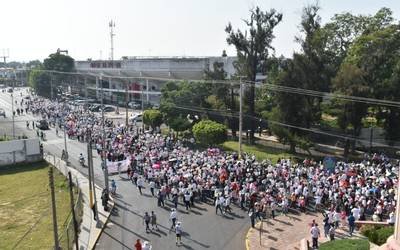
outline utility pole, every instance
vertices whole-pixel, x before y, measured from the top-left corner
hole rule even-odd
[[[102,74],[100,74],[101,95],[101,109],[102,129],[102,152],[104,172],[105,183],[106,195],[108,197],[109,188],[108,177],[108,170],[106,162],[106,148],[105,150],[106,144],[106,135],[105,128],[104,109],[104,90],[102,82]]]
[[[126,90],[125,88],[126,94],[126,99],[125,103],[126,107],[125,112],[126,110],[125,114],[126,112],[126,129],[128,129],[128,124],[129,126],[128,121],[129,121],[128,118],[128,108],[129,100],[128,85],[129,84],[127,81],[126,86]]]
[[[70,201],[72,216],[72,217],[74,228],[74,238],[76,249],[77,250],[79,250],[78,241],[78,227],[76,219],[75,211],[74,206],[73,189],[72,177],[71,172],[68,172],[69,182]]]
[[[12,91],[11,95],[12,103],[12,128],[13,138],[15,141],[15,119],[14,102],[14,86],[16,78],[16,75],[14,70],[13,73],[14,71],[14,75],[15,79],[12,82]]]
[[[373,134],[373,128],[371,125],[370,130],[370,141],[369,150],[371,154],[372,152],[372,148]]]
[[[51,100],[53,100],[53,74],[51,71],[50,76],[50,84],[51,90],[50,88],[51,92]]]
[[[58,233],[56,209],[56,208],[54,185],[53,166],[50,166],[49,171],[49,183],[51,194],[52,215],[53,223],[54,242],[54,244],[55,250],[60,250],[58,238]]]
[[[100,220],[98,218],[98,211],[96,195],[96,188],[94,180],[93,158],[92,152],[92,149],[91,140],[88,145],[89,146],[88,157],[89,172],[91,177],[91,182],[89,182],[90,188],[92,191],[93,189],[93,199],[94,200],[90,201],[94,203],[91,206],[91,210],[92,208],[94,215],[94,219],[97,221],[96,226],[98,228],[102,227],[101,226]]]
[[[9,56],[9,51],[7,48],[7,54],[6,56],[5,49],[3,49],[3,54],[2,58],[3,58],[4,67],[6,67],[6,60]]]
[[[115,35],[113,29],[115,27],[115,23],[112,19],[109,23],[110,31],[111,48],[110,54],[110,58],[113,63],[114,57],[114,43],[113,38]],[[114,66],[115,65],[111,66],[114,67]]]
[[[65,162],[67,166],[69,165],[68,156],[67,142],[66,133],[66,127],[65,120],[63,120],[64,122],[63,126],[64,142],[64,146],[65,154],[64,156]]]
[[[396,209],[395,220],[396,218],[395,225],[394,237],[398,243],[399,239],[400,241],[400,203],[397,201],[400,201],[400,180],[398,180],[397,191],[396,197],[397,195]],[[400,167],[399,166],[398,171],[400,171]]]
[[[142,131],[144,134],[144,124],[143,120],[144,108],[144,85],[143,83],[141,91],[141,95],[142,103],[141,101],[142,107]],[[146,78],[146,84],[148,80]]]
[[[239,117],[239,156],[241,159],[242,151],[242,126],[243,112],[242,108],[243,104],[242,105],[243,99],[243,91],[242,87],[241,76],[239,81],[240,87],[240,93],[239,112],[240,112]]]
[[[92,177],[93,179],[91,172],[91,141],[88,141],[87,146],[88,165],[88,169],[89,185],[89,203],[91,210],[93,207],[93,198],[92,181]],[[88,131],[88,138],[92,137],[91,136],[90,131]]]

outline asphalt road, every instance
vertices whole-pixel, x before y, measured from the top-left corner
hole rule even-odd
[[[126,179],[126,174],[110,176],[110,181],[115,178],[117,185],[117,195],[115,199],[115,208],[109,221],[97,244],[96,249],[134,249],[134,245],[137,239],[149,241],[155,250],[176,249],[190,249],[241,250],[245,249],[245,235],[250,225],[250,221],[246,213],[233,205],[233,213],[223,216],[215,214],[215,207],[211,204],[202,204],[196,203],[193,209],[187,212],[181,202],[178,208],[178,219],[182,224],[184,233],[182,239],[183,244],[179,247],[175,245],[175,232],[169,232],[170,225],[169,218],[171,202],[167,201],[165,209],[157,206],[157,201],[146,188],[141,196],[136,187]],[[63,133],[59,131],[59,137],[55,133],[55,129],[46,131],[46,139],[43,143],[45,151],[60,157],[64,144]],[[0,107],[5,109],[8,117],[6,119],[0,118],[0,135],[7,134],[12,135],[11,110],[11,98],[9,93],[0,93]],[[79,154],[83,152],[86,158],[87,144],[67,139],[67,146],[71,164],[84,174],[87,175],[87,168],[80,167],[78,161]],[[39,120],[40,118],[25,114],[15,118],[16,135],[24,134],[30,137],[36,136],[36,131],[26,128],[25,120]],[[143,216],[145,211],[149,212],[153,211],[157,214],[158,230],[154,230],[150,233],[146,233],[143,223]],[[94,150],[93,154],[94,169],[96,184],[102,187],[104,186],[104,176],[100,166],[100,159]],[[27,93],[23,90],[15,92],[16,100],[20,103],[19,93]],[[99,212],[104,211],[99,207]]]

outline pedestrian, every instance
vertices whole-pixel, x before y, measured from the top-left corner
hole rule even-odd
[[[149,227],[150,222],[151,218],[148,213],[149,212],[145,212],[145,214],[143,218],[144,223],[146,226],[146,232],[147,234],[150,230],[151,231]]]
[[[173,207],[170,214],[170,220],[172,224],[170,230],[170,231],[174,228],[175,228],[176,225],[177,215],[176,211]]]
[[[190,202],[191,196],[189,192],[190,191],[186,191],[186,193],[184,195],[184,201],[186,210],[188,210],[190,207]]]
[[[215,201],[216,213],[217,215],[218,209],[222,215],[223,213],[223,211],[221,205],[221,198],[220,200],[218,196]]]
[[[335,225],[333,222],[330,226],[329,232],[329,236],[331,241],[335,240]]]
[[[141,195],[142,195],[142,190],[144,183],[142,177],[140,176],[137,181],[137,186]]]
[[[310,232],[312,239],[312,248],[314,249],[318,249],[318,239],[320,236],[320,231],[318,227],[318,224],[314,224],[316,225],[313,225],[310,231]]]
[[[329,234],[330,225],[329,221],[329,217],[327,216],[325,216],[323,222],[324,222],[323,226],[324,230],[324,237],[327,238]]]
[[[351,237],[353,233],[355,228],[355,218],[353,214],[354,213],[350,213],[350,215],[348,217],[349,233]]]
[[[117,188],[115,180],[112,180],[111,185],[111,194],[115,195],[116,194],[116,190]]]
[[[29,128],[29,121],[26,121],[26,126],[28,130]]]
[[[154,193],[155,183],[152,179],[149,184],[150,190],[153,197],[154,197]]]
[[[255,221],[256,215],[254,211],[250,211],[249,214],[249,215],[251,222],[252,228],[255,228]]]
[[[142,246],[142,250],[151,250],[152,248],[152,247],[148,241],[145,241]]]
[[[142,250],[142,245],[139,238],[138,240],[137,238],[136,244],[134,246],[136,250]]]
[[[59,132],[59,131],[57,127],[55,128],[56,132],[57,137]]]
[[[178,205],[178,195],[177,194],[173,194],[172,197],[175,209],[177,209]]]
[[[153,210],[151,213],[151,223],[152,229],[156,228],[158,231],[157,219],[156,215]]]
[[[176,245],[178,245],[182,244],[181,239],[182,229],[181,222],[177,222],[177,225],[175,226],[176,238]]]

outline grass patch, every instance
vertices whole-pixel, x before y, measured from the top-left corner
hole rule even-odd
[[[279,149],[259,144],[251,145],[242,143],[242,147],[243,151],[248,153],[251,154],[255,155],[258,161],[266,160],[270,160],[272,163],[276,163],[278,159],[286,158],[292,158],[297,157],[294,155],[289,153],[282,149]],[[226,151],[233,151],[237,152],[238,150],[238,142],[234,141],[227,141],[220,145]]]
[[[344,240],[339,240],[331,241],[321,244],[319,249],[322,250],[368,250],[370,249],[370,245],[368,240],[352,239],[342,239]]]
[[[50,189],[48,185],[48,173],[49,165],[44,162],[30,164],[21,164],[13,166],[4,167],[0,167],[0,249],[12,249],[22,236],[39,220],[37,224],[27,236],[22,240],[16,249],[50,249],[54,245],[52,229],[52,219]],[[55,191],[57,207],[57,217],[60,236],[64,232],[63,225],[70,212],[70,207],[68,185],[67,179],[61,173],[54,169],[55,185]],[[43,218],[39,219],[43,214]]]

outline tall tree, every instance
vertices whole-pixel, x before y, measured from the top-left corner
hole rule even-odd
[[[37,65],[37,67],[32,70],[29,75],[29,82],[30,86],[34,88],[39,95],[46,97],[51,97],[51,92],[49,91],[51,88],[51,80],[54,83],[58,83],[72,79],[69,75],[65,74],[44,72],[47,71],[72,72],[75,71],[74,63],[74,59],[72,57],[58,53],[51,54],[44,61],[42,65]],[[53,94],[57,93],[56,92],[56,86],[53,86]]]
[[[238,59],[236,66],[237,74],[246,77],[247,80],[251,82],[249,90],[246,95],[249,108],[249,117],[255,117],[255,83],[257,73],[266,74],[266,64],[269,53],[273,48],[271,44],[274,37],[273,30],[282,21],[282,14],[273,9],[269,11],[262,11],[258,6],[256,8],[250,11],[250,19],[244,21],[248,30],[243,32],[240,30],[234,31],[231,23],[228,24],[225,30],[228,35],[227,40],[228,44],[236,47]],[[250,131],[250,138],[253,143],[254,140],[255,123],[251,122]]]

